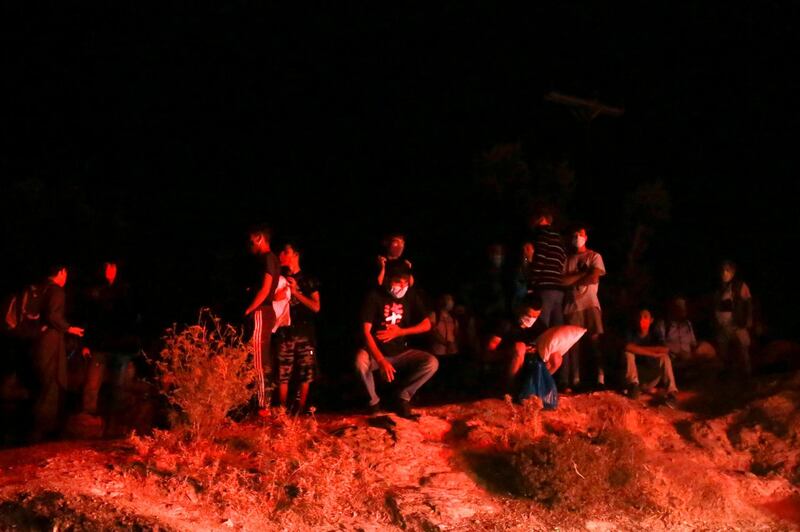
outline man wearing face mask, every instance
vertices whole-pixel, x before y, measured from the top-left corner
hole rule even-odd
[[[715,317],[717,333],[717,340],[721,359],[730,368],[736,368],[747,377],[751,374],[751,364],[749,350],[751,340],[749,330],[753,324],[753,311],[752,298],[748,285],[737,276],[737,266],[731,261],[727,260],[722,263],[720,271],[721,279],[721,285],[716,294],[716,302]]]
[[[426,333],[431,329],[431,324],[421,300],[415,291],[409,288],[411,275],[408,267],[401,264],[388,271],[386,286],[375,289],[368,295],[362,308],[361,318],[364,347],[357,353],[355,364],[369,397],[369,412],[374,413],[381,411],[381,401],[376,391],[373,372],[378,370],[388,383],[394,382],[398,372],[405,377],[396,396],[395,411],[399,416],[410,419],[418,418],[410,409],[410,402],[417,390],[431,378],[438,368],[438,360],[432,355],[423,351],[409,348],[407,341],[408,336]]]
[[[586,247],[588,237],[585,226],[578,226],[572,233],[572,247],[573,251],[567,260],[564,284],[567,288],[564,311],[567,324],[579,326],[588,330],[582,340],[573,346],[564,358],[560,379],[560,387],[563,393],[580,386],[580,370],[581,342],[588,346],[592,359],[595,363],[597,375],[597,386],[602,389],[605,385],[604,372],[604,363],[599,345],[600,337],[603,333],[602,314],[598,297],[599,279],[606,273],[602,255]]]
[[[504,367],[505,385],[502,392],[515,394],[516,382],[517,378],[525,360],[526,354],[535,352],[537,339],[547,328],[540,319],[541,311],[541,301],[534,297],[523,303],[517,310],[517,319],[508,331],[498,331],[489,339],[488,348],[495,361]],[[551,372],[555,371],[556,367]]]

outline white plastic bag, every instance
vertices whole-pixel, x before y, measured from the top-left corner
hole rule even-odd
[[[553,353],[559,353],[563,355],[584,335],[587,329],[578,326],[570,325],[561,325],[549,328],[538,337],[536,341],[538,354],[544,362],[548,362]]]

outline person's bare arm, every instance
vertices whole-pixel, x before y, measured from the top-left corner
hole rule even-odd
[[[377,344],[371,332],[372,327],[372,323],[363,323],[362,331],[364,336],[365,344],[368,353],[374,358],[387,382],[392,382],[394,379],[395,369],[391,363],[384,357]]]
[[[402,336],[408,336],[428,332],[431,328],[431,321],[426,317],[419,323],[413,326],[406,328],[402,328],[395,325],[389,325],[386,329],[378,331],[376,335],[378,339],[385,343]]]
[[[665,346],[640,346],[634,343],[630,342],[626,345],[625,350],[636,355],[646,356],[658,358],[668,355],[668,348]]]
[[[599,278],[605,274],[605,271],[599,268],[593,267],[590,270],[583,272],[566,273],[563,278],[562,281],[565,286],[577,285],[580,286],[600,283],[599,282]]]
[[[302,294],[295,278],[289,277],[287,280],[292,295],[303,305],[311,310],[315,313],[319,312],[321,307],[320,304],[320,298],[318,290],[313,292],[308,296]]]
[[[255,295],[253,300],[245,312],[245,315],[249,315],[256,309],[260,307],[266,299],[270,292],[273,280],[273,276],[269,273],[265,273],[261,288],[258,291]]]

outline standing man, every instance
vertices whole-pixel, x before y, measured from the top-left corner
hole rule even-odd
[[[750,346],[751,342],[750,331],[753,325],[753,306],[751,293],[749,287],[737,274],[737,267],[731,260],[724,260],[721,265],[720,271],[721,285],[715,296],[715,316],[718,347],[721,358],[728,368],[748,377],[751,373]]]
[[[290,325],[278,329],[279,393],[280,404],[286,407],[290,380],[294,375],[299,385],[299,396],[296,412],[305,413],[310,384],[313,380],[316,363],[315,354],[316,350],[315,317],[321,308],[319,289],[319,281],[301,270],[300,264],[301,252],[295,243],[287,243],[280,253],[279,258],[291,292],[290,307]]]
[[[577,387],[580,383],[580,367],[581,343],[587,344],[596,367],[597,386],[601,388],[605,386],[604,373],[604,364],[599,344],[603,329],[601,308],[598,297],[599,279],[606,273],[602,255],[586,247],[588,236],[585,226],[578,226],[572,233],[572,253],[567,260],[564,284],[567,288],[564,312],[567,324],[579,326],[587,329],[587,333],[566,355],[562,368],[561,384],[564,390]]]
[[[563,277],[566,260],[566,254],[561,235],[552,229],[553,217],[553,211],[550,206],[539,207],[532,219],[533,231],[533,245],[535,252],[533,259],[533,277],[534,293],[542,302],[541,314],[539,318],[547,328],[563,324],[563,306],[564,300]]]
[[[265,382],[265,370],[269,373],[273,365],[270,348],[271,334],[277,318],[272,304],[280,272],[279,261],[275,254],[271,252],[270,243],[272,232],[267,225],[258,225],[249,230],[250,251],[256,256],[258,265],[256,277],[250,289],[253,294],[251,302],[245,311],[245,316],[253,315],[254,329],[252,340],[254,349],[254,361],[256,376],[256,387],[259,415],[266,416],[268,405]]]
[[[403,257],[405,242],[405,235],[398,232],[388,234],[384,241],[385,253],[377,258],[379,269],[377,280],[378,286],[383,286],[385,281],[386,273],[399,265],[404,265],[411,271],[412,265],[410,261]],[[410,286],[414,285],[413,273],[410,277]]]
[[[356,368],[362,379],[370,399],[369,410],[373,413],[380,411],[380,399],[376,392],[373,372],[379,369],[386,382],[393,383],[397,372],[406,373],[401,389],[397,392],[396,413],[402,417],[415,420],[417,416],[410,410],[410,401],[417,390],[432,377],[438,368],[438,361],[432,354],[408,347],[406,336],[427,333],[431,328],[431,324],[420,298],[413,289],[409,290],[411,274],[407,266],[398,265],[389,271],[386,285],[372,291],[367,297],[362,309],[361,318],[364,347],[356,354]]]
[[[70,325],[65,318],[65,287],[69,273],[65,265],[59,264],[51,268],[43,291],[40,314],[41,327],[33,346],[33,364],[37,382],[36,399],[34,406],[34,428],[32,439],[37,442],[54,435],[58,425],[58,419],[61,397],[67,383],[67,366],[65,340],[65,334],[83,337],[84,329]]]

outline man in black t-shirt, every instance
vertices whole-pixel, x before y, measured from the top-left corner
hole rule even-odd
[[[286,406],[290,379],[294,373],[299,385],[298,413],[305,412],[309,388],[314,376],[316,344],[314,318],[321,308],[319,290],[319,283],[315,278],[308,275],[300,269],[300,250],[296,244],[287,243],[279,255],[280,262],[291,291],[290,310],[291,325],[279,328],[276,334],[278,340],[279,390],[279,399],[282,406]]]
[[[667,389],[666,399],[668,404],[672,405],[676,399],[678,391],[676,384],[668,348],[664,338],[658,328],[652,326],[654,321],[652,315],[648,309],[644,308],[638,312],[638,323],[636,329],[629,332],[625,348],[626,368],[626,380],[629,398],[638,398],[640,385],[636,359],[654,361],[657,365],[657,376],[649,382],[643,383],[643,387],[650,392],[661,381]]]
[[[418,295],[413,289],[409,290],[410,274],[409,268],[399,265],[388,273],[386,285],[373,290],[367,297],[362,308],[361,318],[364,347],[356,354],[356,368],[362,379],[370,399],[369,406],[371,412],[380,411],[380,397],[376,394],[373,372],[379,370],[387,382],[394,382],[396,372],[406,373],[406,379],[397,395],[396,411],[399,416],[412,419],[416,417],[410,410],[410,400],[418,389],[431,378],[438,368],[438,360],[432,355],[423,351],[409,348],[405,337],[428,332],[431,327],[427,312]]]
[[[252,299],[245,312],[245,316],[254,315],[254,331],[252,339],[254,347],[254,362],[256,374],[256,390],[260,416],[266,415],[268,405],[265,388],[265,371],[270,372],[272,362],[270,349],[271,333],[277,319],[272,305],[280,272],[278,257],[270,249],[271,229],[264,225],[254,227],[249,231],[250,247],[251,251],[257,258],[259,267],[258,274],[251,287]]]

